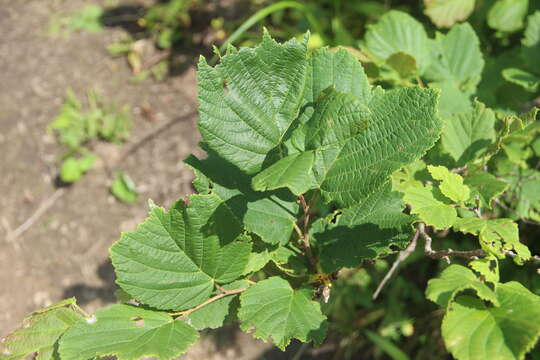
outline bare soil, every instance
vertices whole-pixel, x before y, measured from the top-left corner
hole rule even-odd
[[[0,338],[16,328],[26,314],[67,297],[75,296],[81,306],[90,312],[115,301],[114,294],[116,287],[108,253],[109,246],[119,238],[120,232],[132,229],[147,215],[146,198],[167,207],[179,197],[192,192],[192,173],[181,161],[197,149],[199,137],[196,127],[196,83],[194,66],[188,66],[183,73],[162,82],[146,81],[141,86],[131,83],[133,75],[123,58],[111,58],[106,51],[106,46],[124,33],[122,29],[109,28],[97,33],[74,32],[67,36],[51,36],[47,30],[49,21],[61,12],[74,11],[93,1],[75,0],[0,0],[0,279]],[[57,156],[63,152],[53,136],[47,132],[47,125],[58,112],[68,87],[81,97],[88,89],[95,89],[109,101],[130,106],[135,124],[129,140],[124,146],[97,144],[94,149],[101,157],[99,164],[74,185],[63,189],[63,193],[41,217],[25,232],[14,240],[11,233],[29,218],[39,206],[57,191],[55,181],[58,171]],[[269,346],[238,332],[235,327],[209,333],[188,355],[187,359],[292,359],[292,354],[273,353]],[[108,191],[115,170],[123,170],[131,176],[140,190],[140,202],[132,206],[118,203]]]

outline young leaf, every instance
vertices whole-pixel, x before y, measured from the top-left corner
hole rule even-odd
[[[183,310],[199,304],[208,299],[214,287],[214,282],[223,283],[232,282],[243,273],[249,257],[251,245],[243,241],[233,241],[240,236],[241,228],[228,209],[216,195],[194,195],[189,198],[189,207],[185,207],[182,201],[178,201],[167,213],[160,207],[152,208],[149,218],[134,231],[124,233],[119,241],[111,247],[111,257],[117,277],[117,283],[138,301],[159,309]]]
[[[91,169],[96,160],[97,159],[95,155],[90,154],[80,158],[68,157],[63,163],[60,172],[60,176],[61,180],[67,183],[70,182],[74,182],[80,179],[87,171]]]
[[[312,341],[316,344],[320,344],[326,336],[326,318],[321,312],[319,303],[311,300],[313,295],[312,290],[306,288],[298,290],[293,290],[287,281],[278,277],[272,277],[257,283],[241,294],[240,299],[240,306],[238,317],[241,322],[241,327],[245,332],[255,327],[254,337],[266,340],[271,340],[283,351],[293,337],[305,342]]]
[[[441,181],[439,188],[442,193],[451,200],[455,202],[463,202],[467,201],[470,197],[470,190],[467,186],[463,184],[463,178],[458,174],[450,172],[446,167],[442,166],[432,166],[428,166],[428,170],[434,179]]]
[[[474,30],[468,23],[464,23],[452,27],[450,31],[446,34],[437,33],[435,41],[432,44],[432,49],[436,55],[426,73],[426,77],[432,81],[441,82],[449,82],[460,89],[473,87],[479,82],[484,65],[483,56],[480,49],[480,42]]]
[[[467,19],[474,9],[475,5],[475,0],[423,0],[426,7],[424,12],[432,21],[437,27],[450,27],[456,23]]]
[[[540,77],[529,72],[516,68],[508,68],[504,70],[503,69],[502,74],[503,78],[510,82],[514,83],[522,87],[526,90],[530,92],[535,92],[540,84]]]
[[[540,335],[540,298],[532,293],[516,281],[497,285],[495,291],[499,303],[499,307],[488,306],[479,299],[469,296],[458,296],[449,307],[442,323],[442,333],[446,346],[455,358],[459,360],[497,359],[504,360],[523,360],[526,354],[534,345]]]
[[[524,22],[523,21],[527,13],[529,0],[498,0],[490,9],[487,15],[487,21],[489,26],[494,29],[504,33],[511,33],[520,30],[523,26]]]
[[[428,66],[431,59],[429,45],[429,40],[422,24],[409,15],[403,12],[392,10],[381,17],[378,23],[372,25],[368,25],[368,30],[365,36],[365,46],[368,52],[381,59],[386,60],[395,53],[402,52],[407,54],[413,56],[416,61],[417,66],[422,74]]]
[[[493,175],[489,173],[485,172],[479,172],[465,178],[464,182],[471,190],[473,196],[478,195],[479,196],[483,206],[491,208],[491,204],[492,200],[499,196],[507,189],[509,184],[503,181],[499,180]]]
[[[114,355],[119,360],[135,360],[147,356],[155,356],[162,360],[173,359],[183,353],[198,339],[199,335],[196,330],[181,320],[176,320],[166,313],[145,309],[130,305],[119,304],[110,306],[97,311],[92,317],[80,320],[64,334],[60,341],[59,352],[62,359],[79,360],[85,360],[97,356]]]
[[[492,256],[490,257],[486,257],[471,261],[468,265],[474,270],[484,277],[485,281],[495,284],[499,283],[499,268],[497,259]]]
[[[75,299],[68,299],[35,312],[23,320],[23,326],[6,337],[0,345],[0,358],[7,360],[13,360],[20,359],[37,352],[38,358],[49,359],[53,359],[53,355],[57,356],[55,348],[58,339],[72,326],[82,317],[69,306],[75,303]]]
[[[480,102],[475,102],[474,107],[471,111],[459,113],[447,119],[442,136],[442,143],[444,150],[450,154],[456,161],[459,166],[475,159],[487,149],[489,145],[493,143],[495,139],[495,115],[493,111]]]
[[[500,306],[498,300],[494,291],[490,289],[487,285],[480,281],[471,270],[463,266],[453,264],[448,267],[442,272],[438,278],[429,280],[426,290],[426,297],[430,300],[445,308],[450,304],[452,304],[455,297],[461,292],[468,289],[474,290],[478,297],[491,303],[496,306]]]
[[[129,204],[133,204],[137,202],[138,198],[138,193],[136,189],[135,185],[130,177],[126,173],[122,172],[118,172],[116,175],[116,178],[111,187],[111,192],[115,197],[121,201]]]
[[[445,229],[450,227],[457,221],[457,214],[455,208],[435,198],[433,186],[427,185],[429,186],[411,187],[406,190],[404,196],[404,201],[412,206],[411,213],[419,215],[419,219],[427,224],[427,225],[435,227],[437,229]]]
[[[405,79],[411,77],[417,73],[416,61],[414,57],[403,52],[398,52],[391,55],[385,62],[392,68],[397,71],[400,77]]]
[[[536,74],[540,73],[538,70],[538,65],[540,62],[540,11],[536,11],[528,17],[527,22],[527,26],[524,33],[524,38],[522,39],[521,56],[525,63],[531,70],[535,70]]]
[[[505,219],[501,218],[497,219],[471,218],[460,218],[454,223],[454,230],[479,236],[480,243],[485,250],[499,258],[503,258],[506,256],[505,251],[512,250],[518,255],[513,259],[516,263],[521,264],[526,260],[530,258],[531,254],[528,248],[519,241],[518,227],[516,223],[510,219]]]

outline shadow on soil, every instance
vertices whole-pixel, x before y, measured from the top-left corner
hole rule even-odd
[[[115,284],[114,279],[115,279],[113,266],[108,258],[102,263],[99,266],[96,272],[103,284],[102,286],[92,286],[82,283],[75,284],[65,289],[63,294],[63,298],[76,297],[78,305],[85,305],[97,299],[99,299],[107,303],[116,302],[115,291],[120,288]]]

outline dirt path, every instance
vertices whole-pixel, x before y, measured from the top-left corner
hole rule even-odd
[[[131,229],[146,213],[145,199],[152,198],[156,203],[168,205],[182,194],[191,192],[189,172],[180,161],[192,151],[198,141],[193,114],[196,88],[193,69],[165,83],[148,83],[143,86],[130,84],[131,73],[122,59],[112,59],[105,52],[106,45],[119,35],[120,30],[107,30],[96,34],[74,33],[67,38],[47,36],[47,22],[59,9],[80,8],[82,1],[57,2],[51,1],[0,1],[2,39],[0,45],[0,169],[0,222],[1,230],[0,314],[1,334],[11,331],[27,312],[74,294],[89,311],[112,300],[113,279],[107,257],[107,248],[119,237],[120,231]],[[92,88],[118,104],[130,104],[134,117],[134,127],[130,142],[135,142],[172,119],[178,120],[138,147],[119,164],[115,164],[119,156],[131,146],[100,145],[96,150],[107,160],[64,193],[44,216],[14,242],[5,236],[26,220],[39,205],[55,191],[54,180],[57,170],[55,156],[61,153],[53,137],[47,134],[46,127],[57,112],[69,86],[79,95]],[[127,171],[142,190],[140,203],[135,206],[127,206],[117,202],[107,193],[111,177],[104,165]],[[142,115],[142,104],[153,112],[152,121]]]

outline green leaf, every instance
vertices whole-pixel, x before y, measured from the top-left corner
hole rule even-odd
[[[495,140],[495,115],[493,111],[480,102],[475,102],[474,107],[471,111],[467,112],[459,113],[447,119],[442,136],[442,144],[444,148],[456,161],[458,165],[462,165],[477,158]]]
[[[311,300],[313,295],[312,290],[306,288],[294,290],[286,280],[276,277],[271,277],[256,284],[241,294],[240,299],[240,306],[238,317],[241,322],[241,327],[245,332],[255,327],[254,337],[267,341],[271,339],[274,344],[283,350],[294,337],[304,342],[312,341],[316,344],[322,343],[326,334],[326,318],[321,312],[319,303]]]
[[[116,281],[123,289],[137,300],[159,309],[183,310],[197,305],[209,298],[214,286],[214,282],[227,283],[235,280],[243,273],[252,247],[249,243],[237,240],[241,233],[241,227],[234,219],[228,207],[215,195],[192,195],[189,199],[189,208],[180,200],[167,212],[163,208],[156,207],[151,210],[149,218],[133,231],[124,233],[119,241],[111,247],[111,257],[117,277]]]
[[[126,173],[122,172],[117,172],[115,180],[111,187],[111,192],[115,197],[121,201],[129,204],[133,204],[137,202],[138,198],[138,193],[134,183],[130,177]]]
[[[499,303],[494,291],[489,288],[486,284],[479,280],[471,270],[463,266],[454,264],[449,266],[442,272],[438,278],[429,280],[426,290],[426,297],[430,300],[445,308],[452,305],[454,299],[457,295],[465,290],[470,289],[474,291],[478,297],[499,307]]]
[[[23,320],[23,326],[7,336],[0,344],[0,358],[7,360],[11,360],[20,359],[37,352],[39,358],[45,359],[50,358],[56,353],[55,346],[59,338],[82,317],[69,306],[75,303],[75,299],[67,299],[43,309],[36,311]]]
[[[326,48],[315,50],[308,60],[308,72],[304,97],[306,103],[311,103],[317,100],[324,90],[333,85],[337,91],[354,95],[358,99],[364,103],[368,103],[371,97],[371,86],[362,66],[355,55],[343,48],[336,51],[332,51]]]
[[[485,251],[501,259],[506,256],[505,251],[513,250],[517,256],[513,258],[516,263],[521,264],[530,258],[531,254],[528,248],[519,242],[519,236],[518,227],[516,223],[510,219],[460,218],[454,223],[454,230],[479,236],[480,243]]]
[[[245,229],[258,235],[265,242],[272,244],[280,243],[284,244],[288,242],[291,236],[299,208],[296,197],[286,190],[275,191],[262,193],[253,191],[251,187],[251,179],[238,169],[217,156],[214,152],[209,151],[207,159],[200,160],[192,156],[185,160],[186,164],[193,168],[196,174],[194,185],[197,191],[204,194],[216,194],[231,211],[236,221],[243,224]]]
[[[409,78],[417,73],[416,61],[414,57],[403,52],[398,52],[391,55],[386,61],[389,66],[398,72],[399,76],[402,78]]]
[[[536,74],[540,74],[540,70],[538,70],[538,65],[540,62],[540,11],[536,11],[528,17],[527,22],[527,26],[524,33],[524,37],[522,38],[521,57],[530,70]]]
[[[364,44],[369,53],[382,60],[386,60],[396,53],[401,52],[410,55],[415,59],[417,67],[422,74],[429,65],[431,59],[429,45],[429,40],[422,24],[409,15],[403,12],[392,10],[382,16],[376,24],[372,25],[368,25],[368,30],[365,35]]]
[[[81,30],[91,32],[97,32],[103,29],[103,26],[100,19],[103,14],[103,9],[95,4],[90,4],[85,7],[78,13],[74,14],[68,19],[67,23],[68,27],[72,30]]]
[[[294,40],[279,45],[265,32],[261,44],[255,48],[244,48],[221,57],[221,63],[214,68],[210,67],[202,56],[199,62],[198,70],[199,128],[204,141],[221,156],[249,174],[258,172],[270,151],[278,148],[283,141],[285,135],[298,115],[303,104],[303,94],[306,81],[308,64],[307,57],[307,39],[300,43]]]
[[[468,296],[459,296],[449,307],[442,323],[442,333],[446,346],[455,358],[459,360],[478,360],[489,359],[512,360],[521,360],[525,358],[525,354],[533,347],[540,335],[540,298],[532,293],[517,282],[498,284],[495,290],[500,307],[488,306],[478,299]]]
[[[467,201],[470,197],[470,190],[467,186],[463,184],[463,178],[458,174],[450,172],[446,167],[442,166],[432,166],[428,166],[428,170],[434,179],[441,181],[439,188],[442,193],[451,200],[455,202],[463,202]]]
[[[459,113],[470,112],[472,109],[471,95],[473,94],[473,90],[464,91],[450,79],[445,81],[437,82],[429,82],[430,89],[431,88],[440,90],[440,99],[438,108],[439,110],[439,114],[447,123],[449,118]]]
[[[250,255],[248,262],[244,271],[244,275],[252,274],[262,269],[272,258],[272,253],[273,255],[272,249],[265,247],[260,247],[254,246],[254,248]]]
[[[480,80],[484,64],[483,56],[480,47],[480,42],[474,30],[468,23],[452,26],[450,31],[446,34],[437,33],[435,41],[431,43],[435,57],[426,73],[426,76],[430,81],[441,82],[449,81],[460,89],[474,87]]]
[[[393,173],[391,177],[392,185],[392,190],[397,192],[404,193],[409,187],[416,186],[422,186],[422,183],[418,177],[421,174],[426,170],[426,163],[420,159],[403,167],[397,171]]]
[[[474,174],[465,178],[464,182],[471,190],[473,197],[477,195],[479,196],[483,206],[491,208],[491,204],[492,200],[496,198],[506,191],[508,187],[508,183],[497,179],[494,175],[483,171]]]
[[[497,259],[492,256],[490,257],[486,257],[471,261],[468,265],[470,267],[484,277],[485,281],[495,284],[499,283],[499,268]]]
[[[225,296],[189,314],[185,321],[197,330],[209,329],[215,329],[223,326],[225,319],[229,314],[231,302],[239,295],[235,294],[233,295]],[[234,282],[223,286],[223,289],[228,290],[232,290],[246,288],[250,285],[245,281],[236,281]]]
[[[144,309],[136,306],[120,304],[111,306],[98,310],[92,317],[80,320],[61,338],[59,352],[62,358],[73,360],[85,360],[97,356],[115,355],[118,360],[133,360],[148,356],[155,356],[163,360],[172,359],[187,351],[188,347],[198,339],[199,335],[196,330],[181,320],[176,320],[167,313]]]
[[[524,25],[524,19],[527,13],[528,7],[528,0],[498,0],[490,9],[487,15],[487,22],[490,27],[501,32],[511,33],[520,30]]]
[[[435,227],[437,229],[445,229],[450,227],[457,221],[457,214],[455,208],[436,199],[433,187],[430,185],[427,186],[417,187],[410,187],[405,192],[404,201],[412,206],[411,213],[419,215],[419,219],[427,224],[427,225]]]
[[[527,26],[524,32],[524,37],[522,40],[522,44],[527,47],[533,47],[540,44],[540,11],[536,11],[528,17],[527,22]]]
[[[540,84],[540,77],[526,71],[520,69],[514,68],[507,68],[502,71],[502,77],[508,81],[523,87],[526,90],[530,92],[535,92]]]
[[[368,106],[372,113],[371,119],[367,129],[350,138],[343,146],[330,163],[332,153],[326,154],[321,152],[320,162],[316,161],[315,169],[321,168],[328,169],[320,187],[323,195],[327,201],[334,202],[343,207],[350,206],[362,201],[365,197],[379,189],[395,170],[420,158],[438,139],[441,127],[441,120],[436,116],[437,96],[435,91],[416,88],[404,88],[396,90],[383,92],[382,90],[375,92],[371,101]]]
[[[312,225],[311,237],[316,243],[319,250],[320,265],[323,271],[329,274],[344,267],[358,267],[363,260],[380,258],[406,246],[410,236],[410,225],[412,217],[403,213],[405,206],[398,193],[391,192],[389,183],[368,197],[363,202],[350,208],[342,210],[328,219],[320,219]]]
[[[272,178],[273,172],[279,173],[300,159],[300,170],[309,170],[310,155],[293,155],[298,152],[315,151],[313,173],[327,201],[337,203],[342,206],[352,205],[380,187],[392,172],[401,166],[420,157],[436,140],[441,127],[435,113],[437,94],[431,91],[412,88],[386,92],[379,90],[376,96],[372,96],[364,74],[357,60],[350,54],[342,53],[316,52],[313,56],[306,76],[304,96],[301,115],[299,109],[287,113],[285,124],[267,147],[260,134],[273,131],[282,116],[272,115],[275,109],[260,110],[257,104],[268,106],[273,102],[256,94],[266,91],[267,84],[270,98],[277,86],[259,75],[252,89],[247,89],[254,80],[248,72],[266,73],[266,65],[261,65],[263,55],[280,64],[285,63],[305,45],[290,42],[279,46],[266,35],[261,45],[255,49],[243,49],[222,58],[222,63],[213,69],[201,61],[199,75],[201,109],[202,115],[200,125],[203,137],[210,147],[222,157],[252,174],[270,166],[286,156],[290,156],[254,180],[257,189],[267,189],[290,184],[294,192],[305,191],[308,187],[304,182],[312,177],[293,168],[284,178],[285,182]],[[255,155],[245,153],[245,140],[254,146],[266,146],[258,161]],[[295,84],[303,81],[303,67],[295,63],[289,71],[297,73]],[[369,114],[368,107],[374,109],[373,126],[362,132]],[[321,94],[315,92],[322,91],[321,84],[334,85],[328,82],[342,80],[344,84],[338,84]],[[331,76],[319,74],[330,72],[321,67],[332,59]],[[258,130],[243,130],[246,121]],[[388,128],[393,128],[393,138],[388,138],[385,134]],[[357,64],[348,70],[342,69],[343,65],[353,63]],[[318,130],[326,129],[329,122],[333,123],[332,132]],[[345,94],[339,90],[349,87],[353,94]],[[250,70],[236,68],[245,62]],[[229,91],[224,91],[223,83],[226,77]],[[229,113],[228,106],[234,106],[236,113]],[[249,104],[239,104],[238,101],[249,101]],[[350,183],[342,184],[345,177]],[[346,71],[337,76],[339,70]],[[228,143],[222,141],[226,136]],[[266,87],[257,90],[257,86]],[[232,74],[223,75],[226,71]]]
[[[467,19],[471,14],[475,6],[475,0],[424,0],[426,8],[424,12],[437,27],[450,27],[456,23]]]
[[[315,179],[311,176],[311,172],[314,160],[314,154],[311,150],[310,152],[296,153],[283,158],[258,174],[253,178],[252,183],[253,189],[259,191],[273,190],[284,187],[289,188],[293,194],[298,195],[305,193],[310,189],[316,186]]]
[[[91,169],[93,165],[97,158],[96,156],[91,154],[80,158],[68,157],[62,164],[60,171],[60,176],[61,180],[67,183],[78,181],[87,171]]]

